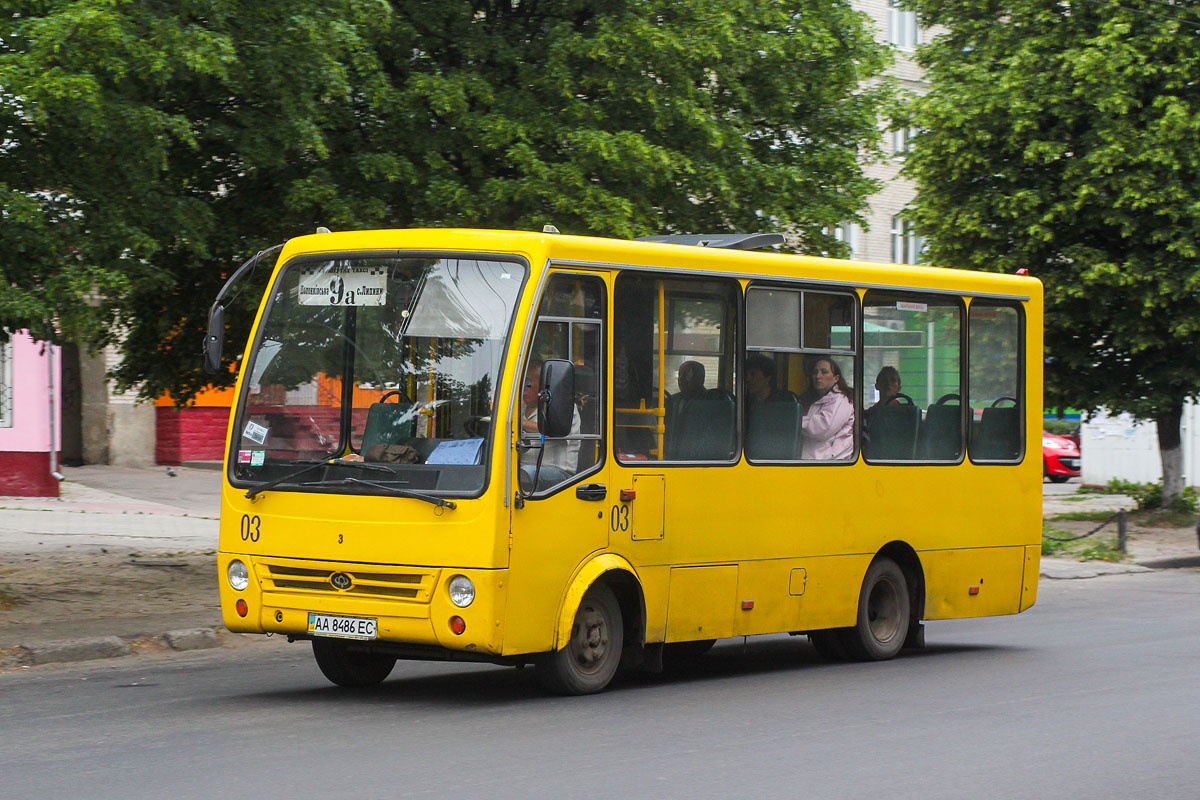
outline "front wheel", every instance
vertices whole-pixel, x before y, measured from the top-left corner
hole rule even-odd
[[[1071,476],[1067,475],[1060,475],[1052,474],[1047,476],[1052,483],[1059,484],[1067,482]]]
[[[887,660],[897,655],[903,646],[908,632],[911,609],[907,582],[901,568],[889,558],[879,558],[871,564],[866,574],[860,594],[857,622],[855,626],[843,630],[840,637],[847,654],[856,660],[869,661]]]
[[[318,666],[325,677],[335,684],[346,687],[364,687],[377,685],[387,678],[394,667],[396,658],[377,654],[351,651],[344,642],[315,638],[312,641],[313,653]]]
[[[537,675],[546,689],[560,694],[575,695],[589,694],[601,691],[607,686],[615,674],[620,662],[623,644],[623,623],[620,608],[615,596],[608,586],[598,583],[592,586],[583,597],[573,623],[569,640],[564,648],[546,655],[537,665]]]

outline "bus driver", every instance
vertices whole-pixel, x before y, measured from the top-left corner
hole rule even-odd
[[[549,439],[544,442],[541,463],[544,472],[548,466],[565,472],[562,476],[547,473],[539,483],[551,482],[555,483],[576,473],[581,442],[577,439]],[[522,438],[533,439],[540,437],[537,421],[538,401],[542,361],[531,361],[528,368],[522,394],[523,406],[521,424]],[[538,448],[524,450],[520,456],[520,465],[532,468],[537,464]],[[581,428],[581,419],[578,406],[574,406],[570,435],[579,435]]]

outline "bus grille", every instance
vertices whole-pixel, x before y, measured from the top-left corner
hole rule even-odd
[[[263,583],[263,590],[294,593],[340,594],[368,598],[428,603],[437,580],[438,571],[419,571],[414,568],[343,564],[331,566],[326,562],[286,561],[274,559],[256,559],[255,564]],[[340,573],[349,576],[352,584],[348,589],[338,589],[330,578]]]

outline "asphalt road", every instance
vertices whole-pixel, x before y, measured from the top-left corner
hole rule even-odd
[[[443,798],[981,798],[1196,798],[1200,788],[1200,569],[1104,577],[1085,581],[1043,581],[1040,603],[1016,617],[928,623],[928,650],[881,664],[831,664],[821,661],[803,638],[776,636],[723,642],[690,671],[670,676],[627,676],[599,697],[561,698],[542,695],[531,673],[488,666],[401,663],[382,688],[358,692],[335,689],[319,675],[306,646],[273,640],[241,648],[39,668],[0,676],[0,796],[16,798]]]

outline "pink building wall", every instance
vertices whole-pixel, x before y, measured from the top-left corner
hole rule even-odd
[[[4,426],[0,426],[0,495],[39,496],[58,496],[59,482],[51,474],[51,452],[58,450],[61,415],[61,362],[59,349],[33,340],[25,331],[12,335],[10,348],[11,390],[11,412]],[[53,369],[53,385],[54,439],[51,432],[51,369]]]

